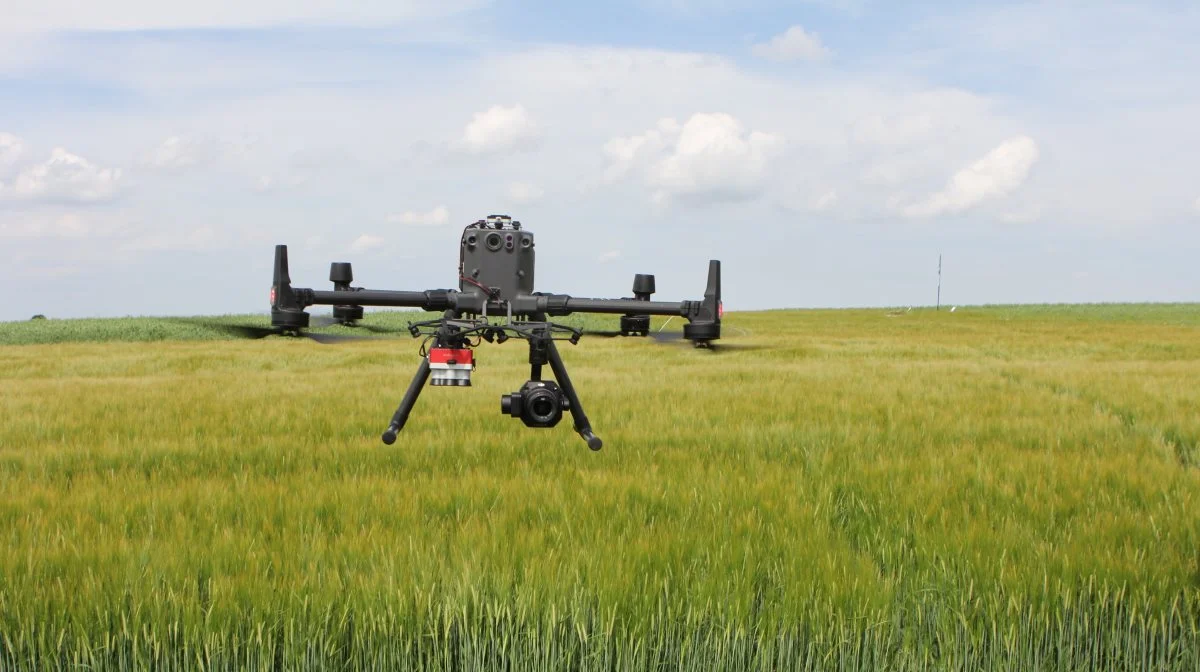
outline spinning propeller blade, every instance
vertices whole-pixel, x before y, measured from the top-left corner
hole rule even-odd
[[[710,343],[704,346],[696,346],[696,350],[705,350],[715,354],[726,352],[751,351],[764,351],[772,349],[769,346],[761,345],[738,343],[728,343],[724,339],[718,343]]]
[[[344,322],[343,321],[328,315],[314,315],[310,317],[310,326],[315,327],[325,327],[337,325],[342,325],[351,326],[352,323]]]
[[[319,328],[333,326],[342,326],[357,330],[362,330],[380,334],[398,334],[398,333],[409,334],[408,328],[392,328],[376,325],[366,324],[359,320],[347,320],[341,319],[328,315],[312,315],[310,318],[310,326]]]
[[[638,334],[626,334],[618,330],[584,330],[583,334],[587,336],[595,336],[608,338],[624,336],[628,338],[637,339],[647,338],[651,341],[657,343],[676,343],[682,341],[684,337],[682,333],[674,331],[651,331],[645,336]]]
[[[372,325],[359,323],[353,325],[354,328],[359,329],[364,329],[372,332],[382,334],[394,334],[401,333],[408,334],[409,332],[408,328],[390,328],[377,325]]]
[[[582,333],[587,336],[608,337],[618,337],[624,335],[620,330],[583,330]]]
[[[273,327],[233,325],[202,321],[194,322],[194,323],[220,331],[222,331],[234,337],[246,339],[259,339],[279,333],[279,330]]]
[[[201,326],[223,332],[235,338],[257,340],[276,335],[281,335],[307,338],[322,344],[330,344],[360,340],[377,340],[364,335],[311,333],[304,331],[297,331],[276,327],[230,324],[208,320],[182,318],[178,321]]]
[[[298,334],[322,344],[333,344],[354,341],[379,340],[370,337],[361,335],[343,334],[305,333]]]

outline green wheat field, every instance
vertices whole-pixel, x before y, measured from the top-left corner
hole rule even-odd
[[[1103,305],[914,309],[769,311],[726,315],[724,343],[761,347],[709,352],[633,339],[586,338],[562,352],[604,449],[594,454],[568,426],[536,431],[500,414],[499,395],[516,390],[529,374],[522,342],[482,346],[471,389],[427,388],[395,446],[378,441],[418,363],[417,342],[403,334],[334,345],[281,337],[243,341],[189,319],[41,320],[0,325],[0,669],[363,668],[462,670],[995,670],[1200,670],[1200,305]],[[416,313],[370,314],[371,324],[401,326]],[[262,324],[265,317],[220,317],[227,324]]]

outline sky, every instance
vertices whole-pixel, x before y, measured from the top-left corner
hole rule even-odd
[[[1195,2],[982,2],[851,0],[615,0],[606,4],[495,0],[211,0],[207,2],[0,0],[0,287],[0,319],[266,312],[274,244],[287,243],[294,285],[327,290],[329,262],[352,261],[356,285],[381,290],[455,287],[460,228],[489,214],[508,213],[537,236],[536,290],[599,298],[628,296],[634,273],[656,274],[659,301],[701,298],[708,259],[721,259],[726,310],[802,307],[919,306],[935,303],[940,255],[943,304],[1200,300],[1200,14]]]

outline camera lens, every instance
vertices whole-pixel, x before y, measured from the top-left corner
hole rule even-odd
[[[503,243],[501,235],[497,233],[489,233],[485,239],[486,245],[490,250],[497,250],[501,247]]]
[[[540,421],[547,420],[554,410],[556,405],[554,400],[548,398],[548,395],[539,395],[532,400],[530,408],[531,414],[536,419]]]
[[[468,236],[466,240],[468,246],[475,246],[477,242],[476,236],[472,234],[472,235]]]
[[[560,422],[566,409],[565,399],[561,391],[555,383],[547,381],[528,381],[519,391],[509,395],[501,395],[501,412],[514,417],[519,417],[526,426],[545,428],[554,427]]]
[[[562,416],[562,406],[558,387],[543,382],[543,386],[534,388],[527,386],[525,396],[525,405],[522,415],[527,425],[547,427],[556,425]]]

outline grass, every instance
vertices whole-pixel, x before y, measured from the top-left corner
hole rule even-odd
[[[472,389],[427,389],[395,447],[378,440],[416,365],[415,342],[406,335],[331,346],[277,337],[254,341],[160,340],[159,321],[133,318],[113,327],[0,324],[3,343],[71,341],[0,349],[0,669],[230,667],[385,667],[423,669],[1194,669],[1200,666],[1200,417],[1200,306],[1093,306],[894,311],[776,311],[727,315],[727,341],[773,348],[710,353],[625,339],[586,339],[563,353],[605,450],[592,454],[567,426],[535,431],[499,414],[498,395],[517,389],[528,373],[520,343],[483,346]],[[220,333],[197,327],[174,338],[216,339]],[[377,313],[378,323],[412,316]]]

